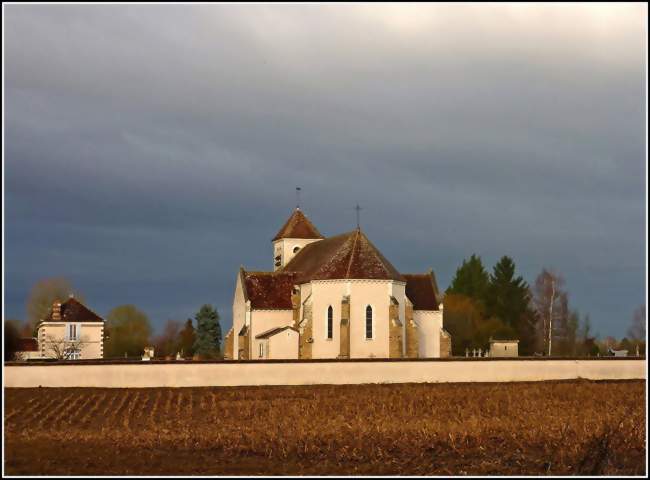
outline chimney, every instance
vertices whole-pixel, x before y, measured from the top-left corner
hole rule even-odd
[[[52,310],[52,320],[55,321],[60,321],[61,319],[61,304],[58,300],[53,303]]]

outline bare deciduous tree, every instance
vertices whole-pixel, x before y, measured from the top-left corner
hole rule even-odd
[[[551,270],[543,269],[536,279],[533,288],[533,304],[537,313],[538,321],[538,337],[540,346],[550,356],[552,352],[553,339],[556,334],[566,335],[569,314],[568,307],[568,294],[563,289],[565,282],[563,277],[558,273]]]
[[[633,315],[632,322],[627,332],[628,337],[632,340],[638,342],[644,341],[646,336],[646,305],[641,305],[634,311]]]
[[[73,291],[71,284],[66,278],[61,277],[45,278],[39,281],[32,287],[26,307],[27,311],[27,321],[32,331],[39,322],[46,317],[52,307],[54,301],[65,302],[73,292],[79,301],[83,301],[82,297]]]
[[[154,338],[152,342],[155,348],[155,351],[158,355],[163,357],[177,354],[181,348],[180,344],[181,342],[180,338],[182,325],[181,322],[174,320],[168,320],[165,325],[162,333]]]
[[[75,353],[80,353],[88,343],[87,337],[82,337],[75,339],[69,339],[47,335],[44,340],[45,346],[45,354],[48,358],[52,358],[62,360],[68,360],[72,358]]]

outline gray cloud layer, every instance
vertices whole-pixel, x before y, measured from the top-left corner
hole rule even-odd
[[[83,6],[10,5],[5,7],[5,165],[6,315],[22,317],[29,288],[39,277],[68,275],[99,313],[128,301],[143,307],[159,325],[167,318],[186,318],[205,302],[217,304],[228,326],[235,271],[240,264],[257,269],[271,268],[271,239],[292,209],[294,185],[304,187],[304,209],[324,234],[336,234],[354,227],[354,203],[361,202],[363,229],[402,272],[434,269],[445,287],[463,258],[478,252],[490,266],[503,254],[512,255],[529,283],[544,265],[564,272],[573,305],[590,314],[600,334],[623,335],[633,310],[645,297],[645,74],[647,9],[644,5],[356,6],[339,5]]]

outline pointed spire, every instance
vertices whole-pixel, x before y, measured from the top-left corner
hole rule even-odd
[[[275,241],[284,238],[317,239],[321,239],[324,238],[302,211],[297,207],[287,221],[273,239]]]

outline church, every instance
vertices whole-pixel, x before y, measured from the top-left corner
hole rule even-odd
[[[368,238],[360,228],[336,236],[324,237],[301,210],[297,207],[273,239],[273,271],[248,271],[241,267],[237,275],[233,303],[233,326],[225,337],[224,358],[234,360],[303,359],[419,358],[436,358],[450,356],[452,338],[443,328],[443,306],[433,270],[423,273],[400,273]]]

